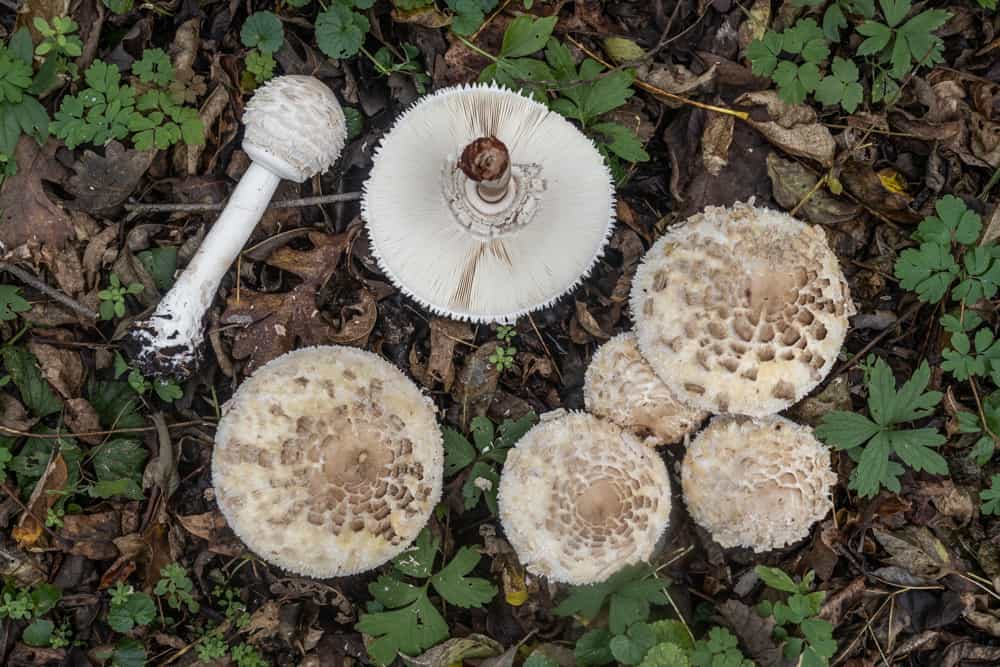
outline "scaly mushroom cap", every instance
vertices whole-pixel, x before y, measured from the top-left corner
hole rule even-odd
[[[272,79],[257,90],[247,104],[243,118],[245,129],[243,148],[253,161],[260,163],[286,180],[301,182],[327,170],[336,161],[346,141],[346,120],[337,98],[327,86],[314,77],[301,75],[286,75]]]
[[[830,372],[848,330],[848,317],[855,312],[846,281],[821,228],[807,225],[782,212],[737,203],[733,208],[710,207],[664,235],[650,248],[637,271],[631,293],[631,305],[639,347],[647,361],[679,400],[712,412],[762,416],[776,413],[801,399]]]
[[[495,86],[474,85],[443,89],[414,103],[381,141],[364,192],[362,207],[374,254],[384,272],[398,288],[431,311],[452,318],[482,322],[507,321],[546,306],[575,287],[587,275],[604,248],[614,223],[614,190],[609,171],[590,139],[557,113],[523,95]],[[468,173],[486,181],[495,177],[490,173],[509,163],[510,167],[492,186],[500,199],[484,200]]]
[[[612,423],[585,413],[567,413],[561,410],[542,416],[542,421],[525,434],[508,455],[501,476],[499,488],[499,511],[505,534],[528,571],[558,582],[585,584],[602,581],[625,566],[649,559],[668,523],[671,504],[669,478],[663,460],[631,434]]]
[[[627,332],[612,338],[598,349],[586,371],[584,389],[584,397],[587,410],[597,416],[610,420],[640,437],[650,446],[675,443],[694,431],[708,416],[707,412],[689,407],[678,401],[640,353],[634,332]]]
[[[823,518],[832,507],[831,490],[838,478],[831,468],[829,451],[814,437],[812,430],[779,416],[756,419],[733,416],[717,416],[691,443],[682,465],[682,490],[690,515],[723,547],[745,547],[761,552],[786,546],[807,536],[812,525]]]
[[[306,348],[283,355],[265,365],[240,386],[218,426],[211,470],[219,508],[236,534],[260,557],[289,571],[316,577],[344,576],[372,569],[402,552],[420,532],[440,496],[443,471],[443,444],[433,405],[402,372],[375,354],[353,348],[335,346]]]

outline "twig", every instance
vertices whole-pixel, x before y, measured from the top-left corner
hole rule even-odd
[[[674,100],[687,105],[736,117],[745,121],[749,120],[749,112],[741,111],[702,103],[670,92],[641,80],[637,78],[634,83],[639,88],[654,95]],[[608,68],[612,68],[612,65],[571,36],[567,35],[567,39],[588,56]]]
[[[0,271],[8,272],[26,284],[39,291],[69,308],[81,316],[94,321],[98,318],[98,314],[67,295],[51,287],[30,273],[19,268],[11,263],[0,261]]]
[[[851,368],[864,356],[887,336],[894,329],[891,327],[887,327],[864,346],[860,351],[855,354],[846,362],[830,374],[831,379],[837,377]],[[921,309],[922,303],[918,302],[912,306],[899,318],[895,324],[898,325],[916,314]]]
[[[136,213],[157,212],[195,212],[220,210],[225,207],[226,201],[217,203],[197,204],[166,203],[162,204],[124,203],[125,210]],[[361,196],[361,192],[344,193],[309,197],[272,202],[267,208],[272,209],[295,208],[358,200]]]
[[[139,433],[153,431],[156,427],[152,426],[148,427],[139,427],[87,432],[64,432],[56,434],[39,434],[26,432],[0,425],[0,432],[19,437],[24,437],[36,439],[59,439],[69,436],[84,437],[113,435],[123,433]],[[167,425],[167,428],[178,428],[196,425],[203,425],[209,423],[204,420],[192,420],[194,421],[179,422]]]

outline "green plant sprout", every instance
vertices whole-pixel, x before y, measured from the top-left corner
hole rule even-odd
[[[769,588],[789,594],[786,601],[772,603],[766,600],[758,604],[758,613],[765,617],[773,617],[775,622],[774,638],[784,643],[784,656],[800,667],[827,667],[837,648],[836,642],[833,638],[833,624],[817,617],[826,595],[823,591],[810,592],[815,572],[809,571],[798,584],[786,573],[777,568],[758,566],[754,570]]]
[[[126,314],[125,299],[126,295],[134,295],[143,291],[144,287],[139,283],[132,283],[126,286],[122,285],[116,273],[112,273],[109,278],[109,285],[106,289],[98,291],[98,297],[100,301],[99,312],[102,320],[111,320],[116,317],[121,318]]]

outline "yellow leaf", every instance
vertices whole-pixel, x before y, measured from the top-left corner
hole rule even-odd
[[[904,177],[898,172],[890,168],[885,168],[877,172],[880,182],[885,189],[896,194],[907,194],[906,182]]]

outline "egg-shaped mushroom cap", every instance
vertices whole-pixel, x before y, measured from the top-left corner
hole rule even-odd
[[[507,538],[528,571],[556,582],[583,584],[601,582],[627,565],[648,560],[667,527],[671,505],[670,483],[665,464],[653,449],[644,446],[636,437],[614,424],[585,413],[557,411],[542,416],[541,422],[528,431],[508,454],[499,484],[499,514]]]
[[[811,429],[779,416],[772,416],[758,419],[725,415],[717,417],[691,442],[682,465],[682,488],[685,502],[692,517],[723,547],[745,547],[761,552],[783,547],[807,536],[812,525],[823,518],[833,506],[831,490],[838,478],[831,468],[829,451],[815,438]]]
[[[639,349],[662,380],[683,403],[712,412],[762,416],[778,412],[801,399],[829,373],[843,344],[854,306],[836,256],[828,246],[822,227],[807,225],[784,213],[739,203],[731,208],[709,207],[661,237],[645,255],[633,281],[630,299]]]
[[[697,429],[710,414],[705,411],[690,407],[678,401],[640,353],[634,332],[626,332],[612,338],[602,345],[593,356],[585,374],[584,397],[587,410],[597,416],[610,420],[645,440],[645,445],[654,446],[678,442]]]
[[[550,304],[574,288],[590,272],[609,238],[614,222],[614,189],[610,173],[591,140],[562,116],[522,94],[494,86],[476,85],[446,88],[420,99],[401,116],[380,143],[363,195],[362,214],[368,228],[372,250],[383,272],[400,290],[436,314],[478,322],[509,321]],[[475,186],[458,167],[463,150],[474,140],[485,137],[498,138],[508,149],[511,177],[507,198],[489,206],[475,203]]]
[[[238,389],[219,423],[212,463],[212,477],[219,508],[235,533],[262,559],[292,572],[315,577],[343,576],[372,569],[402,552],[420,532],[442,492],[443,446],[433,404],[401,371],[375,354],[354,348],[330,346],[301,349],[278,357],[256,371]]]
[[[345,116],[336,97],[329,87],[314,77],[302,75],[286,75],[272,79],[256,90],[246,106],[243,118],[245,133],[242,147],[253,161],[261,164],[284,179],[301,182],[325,171],[336,162],[345,144],[347,133]]]

